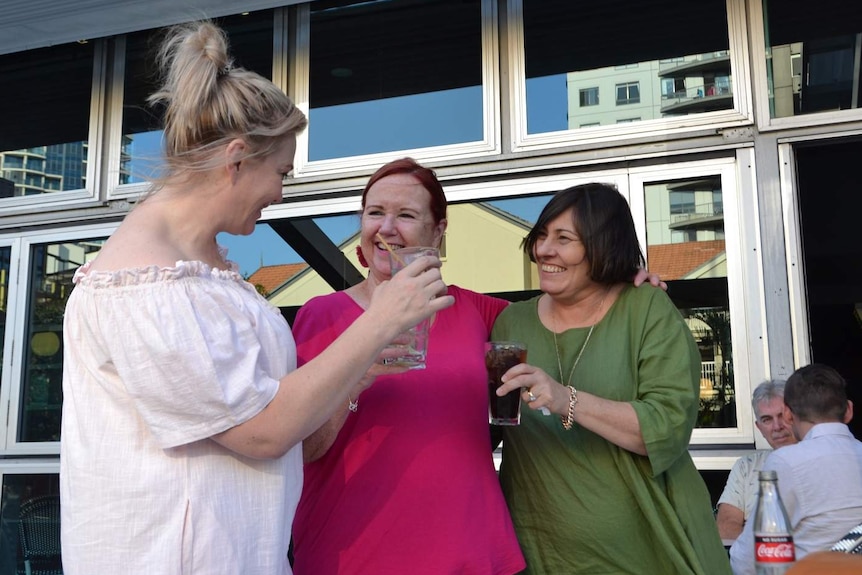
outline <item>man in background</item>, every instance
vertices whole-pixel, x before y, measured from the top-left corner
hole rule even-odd
[[[724,539],[735,540],[741,533],[745,523],[754,512],[759,490],[758,474],[771,450],[759,450],[737,460],[730,472],[725,488],[718,501],[716,520],[720,535]],[[784,381],[770,380],[762,383],[755,388],[752,399],[752,405],[755,416],[755,425],[773,450],[786,445],[795,444],[797,441],[784,417]]]
[[[847,425],[853,414],[853,404],[847,398],[845,381],[837,371],[822,364],[813,364],[799,369],[790,376],[784,389],[785,415],[799,443],[773,451],[767,458],[762,469],[777,471],[779,491],[788,515],[794,540],[797,560],[817,551],[827,550],[862,520],[862,442],[856,440]],[[735,575],[753,575],[755,571],[753,521],[747,522],[743,531],[730,550],[731,563]]]

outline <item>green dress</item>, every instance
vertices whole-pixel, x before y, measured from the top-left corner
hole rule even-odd
[[[595,329],[571,381],[576,389],[612,400],[630,402],[635,409],[649,456],[636,455],[575,424],[570,431],[564,431],[559,417],[523,408],[521,425],[504,430],[501,482],[527,563],[527,573],[555,575],[628,573],[642,575],[730,574],[730,565],[715,524],[708,490],[686,450],[698,411],[700,356],[686,323],[662,289],[626,287]],[[557,381],[560,377],[553,334],[540,323],[536,298],[508,306],[494,324],[492,339],[522,341],[528,345],[528,363],[541,368]],[[590,329],[576,327],[557,336],[565,379]]]

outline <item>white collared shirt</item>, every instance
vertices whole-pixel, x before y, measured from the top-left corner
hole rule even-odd
[[[820,423],[812,427],[800,443],[784,447],[771,453],[764,464],[763,470],[776,470],[778,477],[778,489],[792,525],[797,560],[812,552],[828,549],[852,528],[862,522],[862,442],[856,440],[845,423]],[[753,520],[746,522],[744,530],[730,550],[731,564],[735,575],[755,575]]]

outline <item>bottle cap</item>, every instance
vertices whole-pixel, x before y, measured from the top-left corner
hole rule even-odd
[[[759,473],[759,481],[770,480],[777,480],[777,472],[774,470],[760,470]]]

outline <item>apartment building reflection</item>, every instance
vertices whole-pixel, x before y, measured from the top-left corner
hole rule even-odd
[[[0,197],[27,196],[86,188],[87,150],[87,142],[69,143],[41,146],[11,151],[0,152]]]

